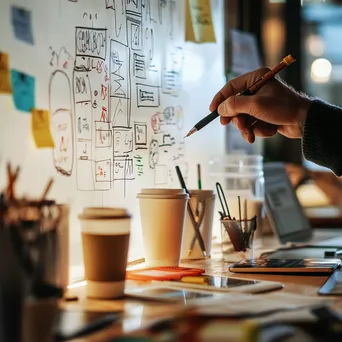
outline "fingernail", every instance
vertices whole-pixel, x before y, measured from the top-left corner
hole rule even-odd
[[[224,102],[222,103],[218,106],[218,113],[221,115],[225,114],[226,110],[226,103]]]

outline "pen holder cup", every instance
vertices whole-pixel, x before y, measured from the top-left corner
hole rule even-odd
[[[202,236],[206,251],[207,257],[211,257],[212,239],[212,229],[214,213],[215,195],[212,190],[189,190],[191,204],[195,211],[195,217],[198,228]],[[189,211],[186,215],[186,219],[184,227],[181,251],[181,259],[203,259],[204,257],[198,241],[196,237],[192,221],[191,221]]]
[[[257,227],[257,218],[255,215],[253,218],[245,220],[221,220],[221,249],[224,260],[228,262],[234,262],[239,261],[243,259],[254,259],[254,237],[255,231]]]

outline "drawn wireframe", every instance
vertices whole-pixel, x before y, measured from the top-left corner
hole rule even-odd
[[[135,148],[136,150],[141,149],[147,149],[147,123],[138,122],[134,122],[134,138]]]
[[[142,79],[146,79],[146,56],[141,54],[133,53],[133,75],[137,78]]]
[[[115,159],[118,156],[126,156],[131,152],[133,151],[133,134],[132,129],[114,127],[113,142],[114,148],[113,150]]]
[[[150,140],[149,151],[149,167],[152,169],[154,169],[159,160],[159,145],[158,141],[152,138],[151,142]]]
[[[157,86],[146,85],[138,83],[136,84],[137,102],[137,106],[140,107],[159,107],[160,103],[160,88]]]
[[[51,130],[55,144],[55,148],[53,150],[53,155],[54,165],[57,171],[63,175],[70,176],[73,170],[74,156],[74,141],[73,110],[71,96],[71,84],[68,76],[63,70],[55,70],[51,75],[49,83],[49,106],[51,118]]]

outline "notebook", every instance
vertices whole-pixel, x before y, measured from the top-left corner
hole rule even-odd
[[[268,218],[272,229],[281,244],[303,244],[324,247],[329,247],[342,248],[342,229],[334,229],[333,233],[323,229],[317,229],[313,230],[303,208],[300,203],[286,171],[285,164],[278,162],[264,163],[265,191],[265,206]]]

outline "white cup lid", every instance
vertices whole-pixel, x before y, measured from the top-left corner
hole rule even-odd
[[[181,188],[177,189],[167,188],[144,188],[146,189],[141,189],[141,190],[140,194],[145,195],[174,195],[185,194],[185,190]]]
[[[84,208],[83,213],[79,215],[79,219],[108,219],[113,218],[111,219],[122,218],[128,218],[131,216],[127,210],[127,209],[123,208],[109,207],[86,207],[88,208]]]

